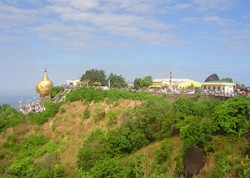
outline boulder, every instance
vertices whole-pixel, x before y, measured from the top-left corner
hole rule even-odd
[[[185,169],[184,176],[188,178],[192,177],[199,174],[201,170],[205,163],[205,153],[200,148],[196,147],[191,149],[190,149],[186,152],[184,160],[184,167]]]

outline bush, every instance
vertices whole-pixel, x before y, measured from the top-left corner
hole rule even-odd
[[[80,167],[82,170],[87,172],[88,171],[99,161],[105,158],[110,157],[107,152],[106,147],[105,136],[104,132],[99,129],[97,129],[89,135],[85,141],[84,140],[83,146],[79,151],[78,155],[78,159],[77,163],[80,170]]]
[[[49,170],[47,169],[45,170],[43,170],[36,175],[35,178],[52,178],[53,177]]]
[[[168,143],[168,140],[166,140],[162,142],[160,147],[155,153],[155,158],[158,164],[162,164],[163,162],[168,160],[173,149],[173,143],[172,145],[169,141]]]
[[[136,108],[134,112],[135,113],[136,121],[133,127],[138,127],[138,128],[145,136],[149,141],[161,140],[166,137],[171,135],[171,126],[174,121],[172,110],[172,108],[168,101],[166,99],[159,97],[161,98],[155,97],[157,98],[151,98],[151,100],[145,102],[141,105]]]
[[[88,88],[83,87],[79,88],[78,88],[67,94],[66,99],[67,102],[71,102],[79,100],[85,100],[85,102],[90,102],[92,101],[97,102],[104,101],[107,97],[107,102],[110,103],[114,103],[112,102],[117,101],[120,99],[125,99],[142,100],[146,100],[157,96],[153,96],[151,93],[145,92],[141,92],[139,93],[127,91],[115,90],[104,91],[100,90],[96,90],[92,88]]]
[[[65,177],[65,172],[64,167],[60,164],[55,164],[54,167],[54,177],[57,178],[61,178]]]
[[[88,119],[90,116],[90,111],[88,107],[86,107],[83,113],[83,117],[84,119]]]
[[[215,165],[214,167],[211,174],[211,177],[250,177],[250,159],[247,157],[243,157],[235,155],[234,150],[233,152],[232,148],[228,147],[228,148],[220,152],[217,152],[215,156],[217,163],[216,167]]]
[[[82,178],[89,177],[101,178],[108,177],[117,178],[122,176],[122,168],[121,164],[119,160],[115,158],[106,158],[98,162],[94,165],[89,172],[84,172],[82,171],[80,175]]]
[[[145,157],[144,155],[139,155],[134,158],[129,162],[129,166],[126,171],[126,177],[137,178],[145,177],[146,171],[148,171],[144,165],[144,161]]]
[[[118,115],[119,114],[117,110],[109,110],[107,113],[107,120],[109,125],[111,125],[115,123],[117,121]]]
[[[226,133],[229,134],[237,136],[241,136],[243,135],[250,130],[250,99],[245,96],[239,95],[229,99],[226,101],[216,109],[216,121],[220,129]]]
[[[183,159],[181,156],[178,156],[174,158],[174,159],[176,163],[174,174],[176,177],[180,177],[184,172],[184,168]]]
[[[4,152],[0,152],[0,160],[5,158],[5,153]]]
[[[25,158],[20,160],[15,160],[10,166],[7,171],[7,177],[12,177],[10,176],[21,178],[28,177],[29,173],[29,168],[31,164],[32,166],[33,161],[28,157]]]
[[[8,105],[4,104],[2,105],[0,105],[0,132],[6,129],[6,128],[13,127],[19,124],[20,123],[23,118],[24,120],[24,114],[23,114],[20,112],[18,112],[14,109]]]
[[[180,128],[180,138],[183,140],[184,144],[184,149],[186,150],[194,147],[195,146],[201,147],[206,152],[210,150],[211,148],[210,140],[211,141],[212,140],[212,136],[218,128],[216,126],[212,119],[205,118],[203,119],[195,117],[190,117],[192,116],[186,118],[186,119],[176,125]]]
[[[104,119],[105,115],[105,111],[103,107],[99,104],[95,109],[94,112],[94,119],[95,121],[99,121],[103,119]]]

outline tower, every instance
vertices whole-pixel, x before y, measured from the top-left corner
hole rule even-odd
[[[172,86],[172,68],[170,68],[170,76],[169,85]]]

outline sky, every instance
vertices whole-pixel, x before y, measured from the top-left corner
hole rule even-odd
[[[238,83],[250,86],[249,78],[250,74],[250,0],[244,0],[111,0],[0,0],[0,96],[18,96],[35,95],[35,86],[41,80],[44,73],[44,68],[47,67],[49,79],[53,81],[55,86],[65,84],[65,80],[80,78],[88,69],[103,69],[106,75],[112,73],[123,76],[128,81],[132,81],[137,78],[151,75],[153,79],[160,78],[169,78],[169,72],[172,67],[173,78],[186,78],[202,82],[211,74],[217,73],[220,78],[229,77]]]

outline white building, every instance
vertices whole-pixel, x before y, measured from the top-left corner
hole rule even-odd
[[[69,85],[76,86],[80,83],[80,79],[75,79],[77,80],[66,80],[66,84]]]

